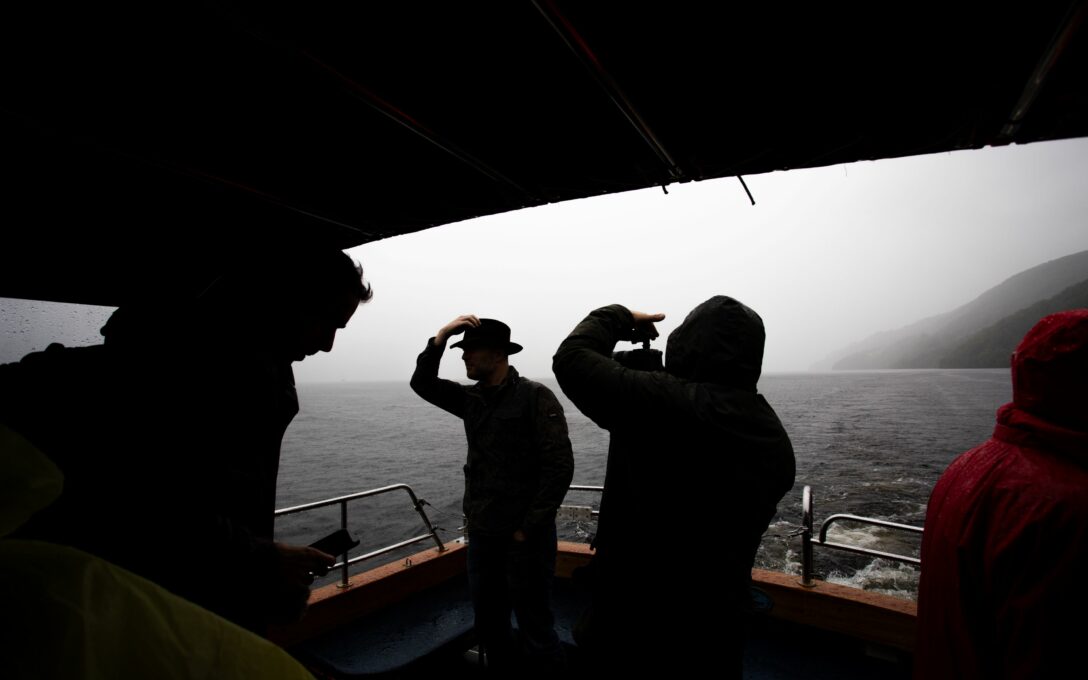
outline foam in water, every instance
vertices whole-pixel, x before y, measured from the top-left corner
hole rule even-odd
[[[920,573],[917,567],[904,563],[878,558],[855,573],[848,575],[836,572],[829,574],[826,580],[832,583],[867,590],[906,599],[916,599],[918,582]]]

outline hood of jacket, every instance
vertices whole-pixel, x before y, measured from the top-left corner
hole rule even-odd
[[[1012,357],[1013,402],[1018,408],[1044,419],[1080,431],[1088,431],[1088,322],[1088,309],[1078,309],[1053,314],[1043,318],[1025,335]]]
[[[694,308],[679,327],[669,335],[666,350],[666,370],[677,377],[698,382],[707,382],[754,391],[761,372],[765,335],[762,319],[752,310],[733,298],[719,295],[711,298]]]

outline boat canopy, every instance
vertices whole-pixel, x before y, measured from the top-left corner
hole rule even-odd
[[[471,218],[560,201],[689,181],[1088,135],[1088,60],[1084,2],[1037,2],[1005,7],[984,3],[754,3],[509,0],[489,2],[207,2],[19,3],[4,9],[2,123],[4,252],[0,296],[117,305],[206,280],[229,259],[262,248],[326,242],[344,248]]]

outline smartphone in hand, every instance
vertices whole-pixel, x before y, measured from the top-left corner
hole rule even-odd
[[[352,538],[346,529],[340,529],[320,539],[309,546],[332,556],[338,556],[344,554],[350,549],[359,545],[360,541]]]

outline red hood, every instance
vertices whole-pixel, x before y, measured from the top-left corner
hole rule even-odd
[[[1067,428],[1083,432],[1088,431],[1088,308],[1057,313],[1043,318],[1026,334],[1012,357],[1013,403],[1020,409]]]
[[[1068,428],[1036,416],[1018,408],[1014,402],[1005,405],[998,410],[994,438],[1017,446],[1062,454],[1077,460],[1080,464],[1088,466],[1088,431]]]

